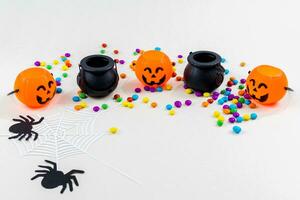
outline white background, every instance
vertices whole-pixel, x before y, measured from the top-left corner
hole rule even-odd
[[[0,138],[0,199],[70,199],[74,200],[91,199],[103,199],[108,200],[129,199],[133,200],[144,199],[174,199],[239,200],[289,200],[300,199],[300,137],[297,128],[299,124],[299,67],[300,23],[299,0],[256,0],[246,1],[231,0],[223,1],[209,0],[179,1],[139,0],[116,1],[108,0],[88,1],[70,0],[32,1],[0,0],[0,51],[1,65],[0,91],[1,99],[1,133],[8,133],[8,128],[12,123],[11,119],[22,113],[28,114],[36,112],[46,115],[54,112],[56,107],[73,106],[71,98],[78,90],[75,80],[79,60],[85,56],[99,52],[101,42],[108,42],[111,52],[115,47],[121,51],[120,57],[125,59],[127,64],[118,69],[127,73],[129,78],[122,80],[116,92],[128,97],[139,84],[128,67],[134,48],[151,49],[159,45],[174,61],[179,53],[186,55],[191,51],[208,49],[217,52],[228,60],[224,65],[237,78],[245,77],[248,71],[255,66],[262,64],[269,64],[281,67],[286,73],[289,79],[289,84],[295,91],[292,95],[288,95],[277,107],[257,110],[259,117],[256,121],[241,124],[243,131],[241,135],[232,135],[230,124],[219,129],[211,116],[217,105],[204,109],[199,104],[204,100],[186,95],[180,84],[172,81],[174,91],[156,94],[142,93],[141,96],[148,96],[160,104],[156,110],[139,102],[133,110],[114,106],[106,112],[99,113],[99,127],[94,128],[104,133],[111,126],[120,127],[120,134],[106,138],[93,144],[89,150],[98,160],[94,160],[84,154],[61,160],[60,169],[66,172],[71,169],[84,169],[87,173],[78,176],[80,187],[75,187],[71,194],[68,190],[61,196],[60,189],[46,190],[40,186],[40,180],[30,181],[38,164],[43,164],[44,157],[23,157],[19,155],[16,146],[4,136]],[[15,77],[22,70],[32,65],[35,60],[44,60],[49,62],[66,52],[71,52],[74,66],[70,72],[70,76],[63,84],[63,93],[57,97],[51,105],[44,110],[32,111],[25,108],[12,97],[6,97],[7,93],[12,90]],[[191,108],[182,108],[171,118],[164,110],[164,105],[178,99],[184,100],[188,98],[192,99],[194,103]],[[138,180],[139,185],[103,165],[101,161],[109,163]],[[115,106],[110,97],[103,100],[87,100],[90,106],[105,102]],[[238,66],[241,61],[247,61],[247,67],[243,68]],[[180,75],[184,68],[185,63],[177,67]]]

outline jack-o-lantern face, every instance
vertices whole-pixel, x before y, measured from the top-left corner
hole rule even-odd
[[[284,72],[278,68],[271,66],[266,65],[262,65],[253,69],[249,74],[246,82],[247,90],[247,91],[252,98],[253,99],[259,103],[264,104],[273,104],[280,100],[285,94],[288,83],[286,76]]]
[[[134,70],[138,79],[145,85],[152,87],[156,87],[164,85],[167,81],[171,78],[173,71],[172,63],[167,55],[160,51],[152,50],[143,53],[138,59]]]
[[[47,70],[40,68],[30,68],[21,72],[17,77],[15,81],[14,90],[15,88],[17,98],[23,103],[29,107],[34,108],[38,108],[47,105],[54,96],[56,91],[56,84],[54,79],[52,75]]]

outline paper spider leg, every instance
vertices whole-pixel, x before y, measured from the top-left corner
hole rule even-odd
[[[31,131],[31,133],[35,135],[34,138],[34,142],[38,137],[38,133],[34,132],[36,131]]]
[[[73,170],[75,169],[72,170],[65,175],[70,175],[78,173],[78,174],[82,174],[85,172],[82,170]]]
[[[17,140],[21,140],[20,141],[27,135],[25,133],[21,133],[22,136]]]
[[[25,122],[29,123],[29,120],[23,116],[21,115],[18,116],[23,119]]]
[[[39,121],[31,123],[33,124],[31,125],[36,125],[40,123],[44,120],[44,117],[41,117]]]
[[[32,116],[27,115],[27,118],[30,119],[30,123],[31,123],[35,121],[36,120],[31,117]]]
[[[70,176],[70,180],[73,180],[76,186],[79,186],[78,180],[77,180],[76,176]]]
[[[52,169],[52,168],[48,166],[38,165],[38,167],[48,169],[50,172]]]
[[[60,192],[61,194],[64,193],[64,192],[66,188],[66,182],[62,187],[61,191]]]
[[[13,139],[17,138],[22,134],[18,133],[13,133],[17,135],[13,136],[12,136],[7,139]]]
[[[40,177],[44,177],[46,175],[44,174],[39,174],[35,175],[35,176],[30,179],[33,180]]]
[[[73,189],[73,185],[71,180],[68,181],[69,189],[72,193]]]
[[[23,120],[19,119],[13,119],[13,121],[20,122],[25,122]]]
[[[28,133],[28,135],[26,139],[27,140],[29,140],[31,138],[32,134],[33,133]]]
[[[56,172],[57,168],[57,164],[54,162],[47,160],[44,161],[46,162],[53,165],[53,168]]]
[[[49,173],[49,171],[47,170],[35,170],[35,172],[40,173]]]

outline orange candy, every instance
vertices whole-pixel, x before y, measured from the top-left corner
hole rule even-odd
[[[126,78],[126,74],[125,73],[121,73],[120,76],[120,78],[125,79]]]
[[[277,102],[281,99],[283,98],[286,93],[286,90],[288,86],[288,81],[286,76],[284,72],[280,69],[272,66],[266,65],[262,65],[253,69],[248,76],[246,83],[247,89],[247,91],[252,98],[252,99],[261,104],[273,104]]]
[[[156,102],[152,102],[151,105],[152,108],[156,108],[157,107],[157,103]]]
[[[205,102],[202,102],[202,106],[204,107],[208,107],[209,103],[207,101],[203,101]]]
[[[32,108],[39,108],[47,105],[54,96],[56,92],[56,83],[51,73],[49,73],[46,69],[40,68],[30,68],[21,72],[17,77],[15,81],[14,88],[15,92],[17,90],[19,91],[15,93],[17,98],[24,104]]]
[[[173,70],[172,64],[168,56],[162,52],[154,50],[144,52],[137,60],[136,66],[134,66],[134,70],[137,77],[143,84],[152,87],[156,87],[164,85],[172,76]]]

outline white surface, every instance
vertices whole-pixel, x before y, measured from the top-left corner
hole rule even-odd
[[[84,56],[98,52],[100,43],[106,41],[112,49],[116,48],[121,51],[120,58],[125,58],[127,62],[134,57],[130,54],[136,48],[151,49],[158,45],[174,60],[179,53],[186,55],[191,51],[206,49],[218,52],[228,60],[225,66],[231,70],[231,74],[238,78],[244,77],[249,69],[260,64],[269,64],[282,67],[289,79],[289,85],[297,92],[285,99],[288,103],[282,102],[279,107],[267,112],[261,112],[258,121],[241,124],[244,133],[238,136],[231,134],[231,126],[217,128],[211,115],[216,107],[203,108],[199,106],[201,99],[186,95],[178,83],[174,83],[174,91],[154,94],[143,93],[159,103],[159,108],[154,110],[139,102],[133,110],[117,107],[109,98],[102,100],[88,100],[90,106],[106,102],[115,107],[99,114],[97,130],[104,133],[110,125],[121,128],[120,134],[97,141],[88,151],[96,160],[86,155],[76,156],[59,161],[61,168],[66,172],[72,168],[85,170],[86,174],[78,176],[80,187],[75,187],[71,194],[67,189],[64,195],[59,194],[60,188],[45,191],[40,185],[40,180],[30,181],[38,164],[43,164],[44,157],[23,157],[19,156],[16,146],[5,137],[0,137],[0,199],[103,199],[107,200],[128,199],[160,199],[253,200],[288,200],[300,198],[300,135],[296,132],[299,122],[299,45],[300,25],[299,1],[293,0],[239,1],[235,0],[221,1],[210,0],[186,1],[133,0],[121,1],[80,1],[76,0],[22,1],[0,0],[0,37],[1,77],[0,82],[1,102],[1,134],[6,133],[12,118],[21,113],[32,113],[12,99],[5,96],[12,89],[15,78],[19,71],[31,65],[36,60],[52,61],[65,52],[71,52],[74,66],[70,72],[70,77],[63,84],[64,93],[60,96],[45,110],[35,111],[44,115],[50,114],[55,108],[73,104],[71,98],[78,89],[75,83],[78,61]],[[182,108],[171,118],[163,109],[165,103],[188,98],[194,99],[193,108]],[[121,81],[117,91],[126,97],[138,83],[126,65],[120,68],[120,72],[127,71],[130,78]],[[100,163],[106,162],[120,169],[139,181],[140,185],[135,183]],[[239,68],[240,61],[247,61],[247,68]],[[186,63],[177,67],[181,73]]]

